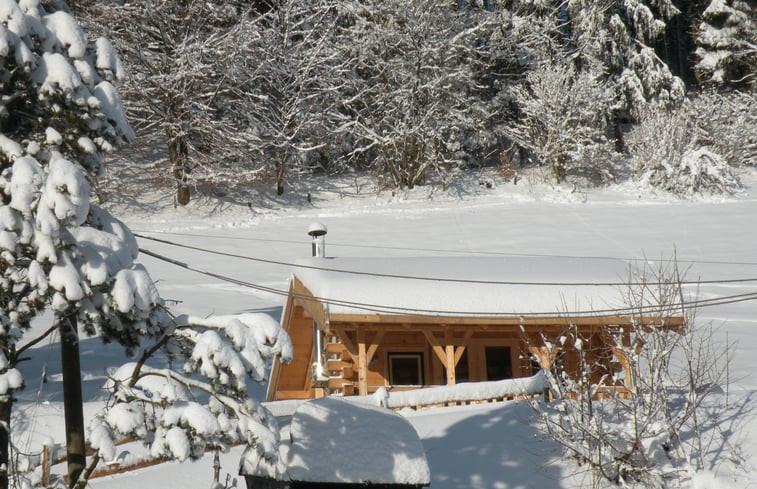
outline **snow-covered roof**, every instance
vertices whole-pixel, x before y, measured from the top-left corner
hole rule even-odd
[[[623,298],[632,268],[628,262],[614,259],[584,259],[578,258],[509,256],[505,257],[427,257],[393,258],[311,258],[297,261],[293,274],[316,297],[327,303],[328,314],[417,314],[433,316],[476,316],[581,314],[586,315],[599,312],[610,314],[616,309],[626,307]]]
[[[299,406],[293,415],[290,431],[292,440],[287,465],[288,476],[294,481],[330,483],[366,483],[383,484],[426,485],[430,484],[430,472],[423,447],[417,433],[407,420],[391,410],[369,405],[358,405],[341,398],[332,396],[306,402]]]

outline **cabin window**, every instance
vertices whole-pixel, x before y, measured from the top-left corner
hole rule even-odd
[[[511,350],[510,346],[491,346],[485,348],[486,375],[486,379],[490,381],[496,380],[509,379],[513,377],[512,373]]]
[[[419,352],[408,353],[405,352],[401,353],[388,353],[389,375],[391,385],[423,385],[423,354]]]

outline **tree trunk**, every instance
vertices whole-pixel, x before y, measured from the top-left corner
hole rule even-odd
[[[4,470],[0,470],[0,489],[8,489],[9,485],[10,453],[9,454],[10,442],[10,428],[12,404],[11,395],[8,398],[0,402],[0,465],[7,468]]]
[[[176,192],[176,202],[183,206],[188,204],[190,200],[190,188],[188,184],[188,178],[191,171],[188,162],[188,150],[183,136],[173,136],[168,134],[168,149],[169,161],[173,170],[173,175],[177,185]]]
[[[68,487],[74,487],[86,464],[82,390],[79,351],[79,341],[77,327],[77,319],[73,314],[60,318],[61,349],[64,413],[66,437]]]
[[[282,195],[284,192],[284,185],[286,166],[285,162],[278,162],[276,165],[276,181],[277,195]]]

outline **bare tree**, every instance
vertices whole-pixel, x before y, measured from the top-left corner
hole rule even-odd
[[[249,180],[261,174],[259,159],[250,157],[250,128],[241,101],[245,94],[243,88],[247,75],[237,68],[237,61],[246,57],[244,40],[258,33],[241,28],[242,20],[258,15],[247,3],[238,1],[210,2],[191,0],[168,2],[157,0],[140,0],[127,2],[77,2],[76,8],[79,14],[91,28],[105,31],[119,50],[129,75],[123,89],[124,104],[139,136],[147,143],[157,134],[165,146],[166,173],[170,174],[176,186],[176,201],[183,206],[189,202],[191,186],[206,181],[225,183],[233,179]]]
[[[611,182],[619,173],[619,155],[615,154],[613,144],[609,137],[612,120],[612,109],[617,85],[606,79],[600,69],[579,71],[570,62],[564,63],[557,62],[531,71],[526,76],[524,83],[513,88],[512,93],[519,110],[517,118],[504,131],[513,141],[533,155],[536,164],[547,166],[558,184],[568,177],[585,177],[591,182]]]
[[[342,129],[356,139],[352,156],[369,164],[375,172],[393,186],[410,188],[424,182],[429,173],[436,173],[444,178],[448,170],[463,163],[460,154],[468,136],[484,128],[492,115],[476,96],[477,85],[475,63],[480,57],[477,52],[481,39],[477,37],[493,14],[479,9],[477,18],[471,21],[472,13],[455,10],[450,3],[431,0],[409,2],[371,0],[350,3],[350,17],[340,44],[344,57],[356,60],[355,76],[344,90],[344,110],[351,122]]]
[[[287,173],[305,169],[308,156],[316,151],[325,152],[334,130],[343,122],[344,116],[337,111],[339,87],[350,77],[351,58],[340,58],[340,52],[335,49],[335,40],[342,15],[336,3],[323,0],[302,1],[284,0],[271,0],[265,14],[253,19],[242,29],[246,32],[255,32],[254,37],[248,34],[244,44],[245,56],[238,59],[236,68],[246,80],[243,107],[251,138],[249,142],[256,156],[273,176],[278,194],[283,194]]]
[[[710,105],[703,101],[686,100],[680,107],[673,109],[644,110],[639,117],[639,123],[628,133],[628,152],[635,178],[648,186],[664,190],[679,196],[689,196],[701,193],[733,193],[743,187],[732,165],[743,163],[733,160],[735,154],[748,153],[750,133],[747,129],[746,136],[730,134],[739,127],[752,127],[748,111],[730,110],[727,104]],[[728,146],[729,141],[739,145],[738,149]],[[717,101],[719,97],[706,97],[711,101]],[[740,139],[736,143],[734,136]]]
[[[540,416],[546,433],[595,478],[595,484],[604,479],[620,484],[638,482],[647,487],[668,487],[671,481],[685,481],[693,471],[705,469],[705,443],[703,405],[705,399],[725,381],[726,366],[711,329],[696,326],[693,310],[687,308],[680,273],[674,264],[633,275],[626,293],[631,319],[631,327],[605,327],[604,336],[613,357],[600,358],[585,346],[584,339],[572,328],[566,329],[562,341],[575,346],[579,356],[580,374],[577,378],[569,377],[559,367],[559,362],[546,371],[554,403],[532,402]],[[675,316],[687,318],[683,326],[672,320]],[[556,349],[561,345],[547,344],[549,348]],[[617,368],[607,368],[608,364],[619,364]]]

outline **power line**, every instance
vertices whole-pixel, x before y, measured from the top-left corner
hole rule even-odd
[[[381,249],[397,251],[408,251],[461,254],[468,255],[514,256],[531,257],[562,258],[594,260],[603,260],[644,261],[658,262],[663,260],[653,259],[645,257],[623,257],[592,255],[574,255],[526,253],[478,250],[463,250],[434,248],[405,247],[382,245],[374,245],[351,243],[341,243],[331,240],[328,247],[360,248],[371,249]],[[253,241],[259,242],[293,244],[299,246],[308,245],[301,240],[294,240],[248,237],[222,236],[210,234],[184,233],[180,232],[158,231],[142,231],[157,234],[165,234],[169,235],[230,240]],[[678,263],[695,264],[729,265],[736,266],[757,266],[757,262],[748,261],[698,260],[675,259]],[[136,236],[148,239],[152,238],[142,235],[140,231],[134,231]]]
[[[139,234],[134,234],[137,237],[181,248],[228,257],[268,264],[337,273],[386,278],[426,281],[475,284],[494,285],[550,286],[630,286],[646,285],[649,283],[644,281],[634,282],[548,282],[480,280],[443,277],[434,277],[392,274],[386,273],[341,269],[308,265],[269,259],[257,258],[239,254],[219,251],[175,242],[158,238],[150,237]],[[680,281],[680,285],[724,284],[757,282],[757,276],[748,278],[713,280]]]
[[[371,312],[425,316],[432,315],[456,317],[476,316],[499,317],[527,317],[550,316],[555,315],[555,311],[546,312],[506,313],[444,310],[409,308],[351,301],[292,293],[291,297],[307,300],[315,300],[325,304],[348,307]],[[290,296],[289,292],[284,290],[260,285],[196,268],[184,262],[172,259],[151,251],[140,248],[140,251],[159,260],[167,262],[188,270],[241,286],[282,296]],[[635,307],[611,308],[598,310],[570,311],[558,312],[568,318],[573,317],[600,317],[659,311],[661,307],[657,305],[643,305]],[[683,307],[710,307],[720,305],[757,300],[757,292],[697,300],[686,303],[679,303],[671,304],[664,310],[673,310]]]

